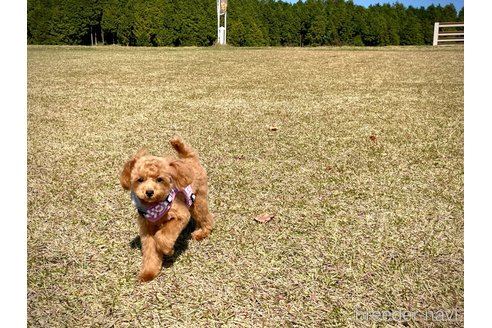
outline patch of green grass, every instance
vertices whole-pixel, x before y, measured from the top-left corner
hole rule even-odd
[[[290,49],[183,48],[69,47],[28,47],[28,53],[28,326],[162,326],[191,327],[232,326],[236,327],[371,326],[382,322],[355,320],[355,310],[463,310],[463,47],[422,47]],[[119,187],[118,174],[125,160],[144,144],[154,153],[172,153],[167,140],[177,133],[197,149],[210,177],[210,206],[217,224],[210,238],[200,243],[184,239],[181,254],[168,263],[158,278],[149,284],[139,284],[136,279],[141,259],[140,249],[131,245],[137,235],[136,218],[128,193]],[[463,326],[462,320],[451,322],[409,321],[409,326]],[[264,212],[275,214],[275,219],[261,225],[252,219]]]

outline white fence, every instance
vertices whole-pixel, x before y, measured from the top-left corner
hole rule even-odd
[[[464,22],[435,22],[434,27],[433,44],[434,46],[442,44],[464,44]]]

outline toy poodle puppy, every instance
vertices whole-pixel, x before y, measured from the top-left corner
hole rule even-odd
[[[200,163],[197,152],[188,145],[179,137],[174,137],[169,141],[178,154],[178,159],[171,157],[160,157],[149,155],[145,149],[141,149],[129,160],[125,163],[120,176],[120,182],[123,188],[130,191],[131,199],[138,212],[138,224],[142,247],[142,264],[139,279],[143,281],[149,281],[155,278],[161,270],[163,255],[172,256],[174,252],[174,244],[181,232],[187,225],[192,216],[196,223],[196,229],[192,234],[193,240],[202,240],[209,235],[213,227],[213,217],[209,211],[207,200],[208,189],[206,172]]]

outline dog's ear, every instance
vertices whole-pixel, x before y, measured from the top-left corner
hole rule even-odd
[[[120,175],[120,183],[123,188],[127,190],[131,189],[131,172],[137,160],[143,156],[148,152],[145,148],[142,148],[135,154],[125,163],[122,171]]]
[[[179,160],[174,160],[170,163],[171,171],[171,175],[173,179],[174,183],[177,188],[182,189],[186,187],[192,183],[193,179],[194,176],[192,171],[191,170],[187,170],[183,161],[178,159]]]

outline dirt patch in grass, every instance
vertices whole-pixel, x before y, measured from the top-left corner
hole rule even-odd
[[[381,323],[373,317],[358,319],[356,311],[458,311],[458,319],[437,324],[462,327],[463,299],[463,61],[463,47],[276,49],[195,48],[51,47],[29,46],[28,55],[28,326],[204,327],[217,326],[370,326]],[[141,260],[134,211],[128,194],[118,185],[118,175],[124,161],[143,144],[156,154],[172,152],[166,140],[177,133],[198,149],[210,178],[210,206],[216,217],[216,228],[209,239],[198,244],[183,235],[179,255],[169,261],[158,278],[149,284],[138,284],[136,277]],[[388,322],[393,325],[436,326],[429,318],[418,317],[413,320]],[[253,219],[263,212],[276,217],[263,225]]]

